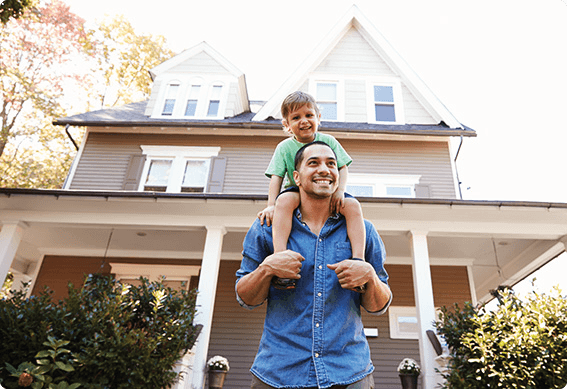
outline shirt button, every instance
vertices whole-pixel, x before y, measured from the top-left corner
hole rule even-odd
[[[319,323],[316,323],[316,327],[319,327]]]
[[[322,239],[319,239],[319,242],[322,242]]]
[[[322,269],[322,265],[318,265],[320,266],[317,268]]]
[[[317,294],[320,298],[322,295],[322,293],[320,292]]]
[[[315,357],[318,358],[319,356],[319,354],[317,353],[315,353]]]

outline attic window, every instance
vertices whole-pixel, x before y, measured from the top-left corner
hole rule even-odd
[[[338,116],[337,105],[337,84],[335,83],[321,82],[317,84],[317,91],[316,95],[317,103],[321,112],[321,120],[337,120]]]
[[[201,85],[191,85],[190,91],[186,106],[185,112],[185,116],[187,116],[192,117],[196,115],[197,106],[200,92],[201,88]]]
[[[210,117],[214,117],[218,116],[222,87],[221,85],[213,85],[211,89],[211,91],[208,108],[207,116]]]
[[[168,87],[166,97],[163,108],[162,115],[171,116],[173,113],[177,96],[177,94],[180,86],[181,85],[172,83],[168,85]]]
[[[370,123],[404,123],[402,104],[402,98],[401,85],[399,81],[394,79],[386,79],[382,80],[377,80],[367,83],[368,117]]]

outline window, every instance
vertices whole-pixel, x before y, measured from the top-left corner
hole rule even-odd
[[[116,279],[128,284],[136,286],[140,285],[140,277],[146,278],[150,281],[158,281],[165,277],[164,284],[176,290],[188,290],[189,286],[191,282],[191,278],[199,275],[200,266],[172,265],[152,265],[125,263],[110,263],[111,269],[111,273],[115,274]]]
[[[367,83],[368,115],[370,123],[404,123],[402,104],[401,83],[395,79],[385,79],[383,80],[376,80]]]
[[[388,310],[389,316],[390,337],[393,339],[418,339],[419,335],[418,322],[416,308],[414,307],[395,307],[390,306]]]
[[[173,113],[177,96],[177,95],[180,85],[176,83],[172,83],[168,85],[168,87],[164,104],[163,108],[162,115],[171,116]]]
[[[375,117],[375,121],[386,122],[395,122],[396,120],[394,105],[393,86],[384,86],[374,85],[374,99]]]
[[[417,175],[389,175],[367,174],[362,174],[350,173],[347,181],[346,191],[354,196],[369,197],[402,197],[415,198],[415,187],[419,182],[421,176]]]
[[[206,119],[210,120],[224,117],[227,110],[231,108],[231,105],[227,103],[229,96],[229,88],[227,87],[230,83],[235,81],[233,76],[216,75],[206,76],[196,76],[175,74],[174,79],[159,80],[165,86],[160,90],[159,96],[151,114],[151,118],[192,119]]]
[[[201,88],[201,85],[191,85],[190,91],[186,106],[185,112],[185,116],[187,116],[192,117],[196,115],[197,106],[200,92]]]
[[[337,99],[337,83],[325,83],[321,82],[317,83],[316,92],[316,97],[317,103],[321,112],[321,120],[338,120]]]
[[[178,147],[170,146],[141,146],[147,158],[142,175],[139,191],[150,191],[176,193],[185,192],[205,192],[207,187],[212,157],[218,156],[220,149],[219,147],[200,147],[182,146]]]
[[[208,108],[207,115],[209,117],[214,117],[218,116],[221,94],[222,90],[222,86],[218,85],[213,85],[211,89],[211,91]]]

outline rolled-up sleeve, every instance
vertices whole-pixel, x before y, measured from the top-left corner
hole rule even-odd
[[[264,258],[271,254],[270,247],[265,235],[264,227],[260,224],[258,219],[256,219],[246,236],[243,243],[242,259],[240,267],[236,273],[235,292],[237,301],[243,308],[251,310],[263,304],[263,301],[260,305],[251,306],[245,303],[239,295],[237,289],[238,283],[243,277],[257,269],[259,265],[263,262]]]

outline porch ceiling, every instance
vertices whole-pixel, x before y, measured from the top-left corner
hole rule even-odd
[[[16,255],[17,268],[32,268],[45,255],[70,255],[93,256],[200,259],[203,252],[207,227],[223,226],[228,231],[223,240],[222,260],[239,260],[245,233],[254,220],[257,212],[264,207],[266,196],[142,196],[138,194],[76,193],[65,191],[11,191],[3,189],[0,194],[0,220],[2,224],[19,222],[25,224],[25,232]],[[427,232],[430,260],[433,265],[454,265],[469,266],[477,297],[481,299],[500,284],[513,284],[526,276],[564,250],[567,234],[567,204],[562,204],[469,202],[465,201],[412,201],[397,199],[362,199],[364,214],[376,227],[384,239],[388,256],[387,263],[412,264],[409,231]]]

